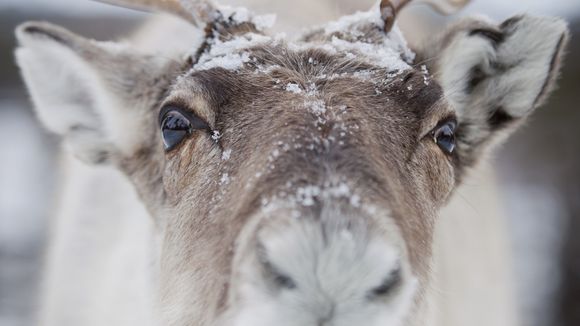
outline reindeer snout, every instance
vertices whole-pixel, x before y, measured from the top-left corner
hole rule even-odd
[[[255,229],[248,232],[252,239],[244,251],[246,256],[240,257],[239,288],[236,296],[248,305],[241,309],[245,320],[254,314],[263,316],[268,322],[253,319],[240,325],[336,326],[351,325],[363,315],[372,316],[377,307],[382,307],[380,316],[373,317],[383,325],[391,325],[387,321],[397,315],[397,307],[412,301],[415,281],[410,271],[398,230],[392,225],[374,225],[374,219],[358,209],[331,201],[316,207],[268,210],[256,223]],[[366,325],[380,325],[374,322]]]

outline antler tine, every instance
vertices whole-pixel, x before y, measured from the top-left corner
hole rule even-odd
[[[381,15],[383,20],[385,23],[384,29],[387,33],[391,30],[397,15],[401,9],[411,2],[413,0],[382,0],[380,4]],[[416,3],[423,3],[429,5],[443,15],[449,15],[458,11],[467,5],[472,0],[417,0]]]
[[[386,33],[390,32],[395,21],[397,15],[402,8],[408,4],[412,0],[381,0],[380,6],[381,16],[384,22],[384,30]]]
[[[160,12],[164,12],[178,16],[188,21],[197,26],[211,21],[213,11],[215,13],[215,7],[209,0],[93,0],[95,1],[138,10]]]

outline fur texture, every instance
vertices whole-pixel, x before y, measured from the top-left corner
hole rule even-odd
[[[498,25],[477,18],[453,25],[437,45],[418,52],[419,58],[432,60],[432,75],[425,66],[417,65],[397,31],[385,36],[378,11],[350,17],[311,32],[295,42],[265,35],[251,20],[240,19],[235,13],[218,15],[208,26],[203,44],[180,63],[134,52],[128,48],[84,39],[58,27],[43,23],[30,23],[19,26],[17,58],[41,120],[64,139],[78,157],[92,163],[110,162],[130,179],[152,217],[156,235],[161,239],[152,283],[155,315],[163,325],[390,325],[417,325],[425,322],[433,256],[432,250],[437,214],[447,202],[468,168],[474,165],[495,140],[511,131],[538,106],[551,89],[567,34],[566,25],[558,19],[520,16]],[[160,107],[178,107],[206,122],[208,130],[195,130],[171,151],[164,151],[159,130]],[[446,155],[433,140],[432,131],[448,120],[457,119],[457,149]],[[48,325],[77,325],[60,314],[46,321]]]

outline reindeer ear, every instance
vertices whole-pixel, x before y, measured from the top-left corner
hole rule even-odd
[[[498,25],[483,19],[468,19],[455,24],[434,43],[425,49],[426,59],[433,58],[435,74],[445,93],[448,100],[456,109],[459,121],[458,137],[460,154],[466,164],[474,164],[481,152],[496,140],[502,138],[496,135],[505,135],[516,128],[534,109],[540,105],[551,91],[559,69],[559,65],[568,36],[568,30],[565,22],[557,18],[535,17],[525,15],[511,18]]]
[[[86,162],[96,163],[105,162],[115,153],[130,155],[145,138],[140,130],[145,130],[148,112],[156,99],[155,85],[165,66],[165,62],[160,62],[152,57],[135,53],[127,46],[84,39],[62,28],[46,23],[25,23],[17,28],[16,33],[19,44],[16,54],[16,58],[40,119],[48,129],[62,136],[74,154]]]

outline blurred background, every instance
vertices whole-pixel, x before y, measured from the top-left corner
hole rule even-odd
[[[537,112],[525,128],[512,137],[497,155],[494,162],[502,191],[499,197],[505,209],[513,259],[519,312],[524,326],[580,326],[580,203],[580,110],[576,107],[580,100],[580,31],[580,0],[524,0],[516,1],[494,0],[476,0],[460,13],[450,17],[441,17],[420,6],[409,8],[403,17],[402,26],[415,39],[428,36],[459,16],[477,13],[501,20],[520,12],[563,16],[570,22],[572,37],[558,89],[545,107]],[[110,40],[128,36],[146,19],[147,15],[85,0],[0,0],[0,326],[23,326],[32,325],[50,218],[58,188],[57,171],[58,141],[38,125],[13,59],[14,41],[13,30],[18,23],[28,20],[45,20],[60,24],[82,35],[102,40]],[[306,26],[335,18],[342,13],[369,7],[374,1],[345,0],[299,1],[230,0],[223,3],[249,4],[262,12],[289,13],[285,15],[278,14],[279,28],[294,31],[300,26]]]

